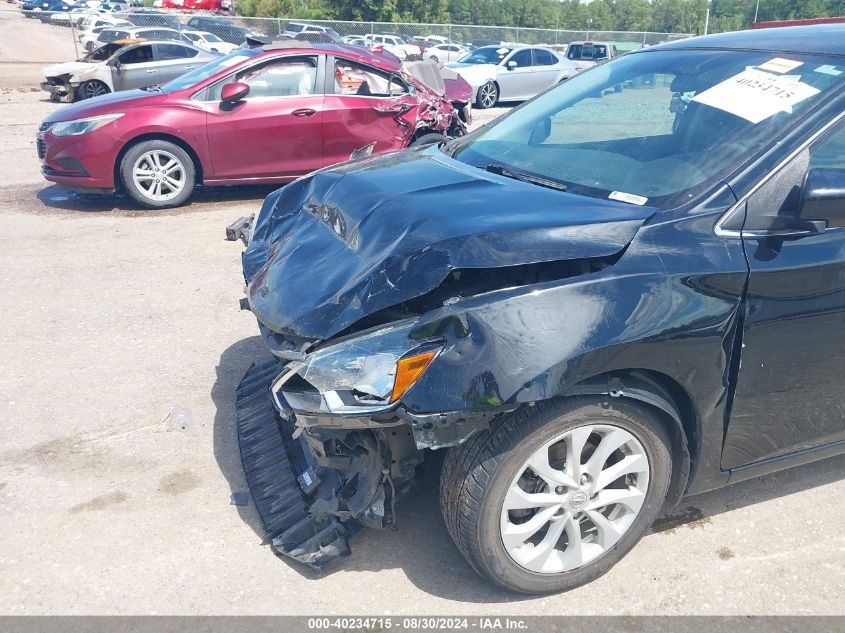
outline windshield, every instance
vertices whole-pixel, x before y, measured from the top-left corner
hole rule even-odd
[[[845,73],[844,58],[759,52],[686,50],[645,52],[630,55],[577,76],[531,102],[456,149],[454,158],[483,169],[506,167],[565,185],[571,193],[667,208],[680,206],[724,176],[727,170],[752,154],[842,83]]]
[[[116,52],[125,46],[125,44],[112,43],[108,43],[94,50],[79,60],[85,62],[95,62],[104,61],[108,59]]]
[[[172,92],[189,88],[199,83],[225,69],[238,64],[262,52],[261,48],[253,49],[238,49],[227,55],[218,58],[185,74],[178,77],[162,86],[162,91],[167,92]]]
[[[460,59],[458,63],[477,64],[498,64],[510,53],[512,49],[505,47],[490,46],[478,49],[466,56]]]
[[[221,42],[222,40],[217,35],[210,33],[207,33],[203,34],[204,39],[208,42]]]

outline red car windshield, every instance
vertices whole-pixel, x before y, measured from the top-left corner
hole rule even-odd
[[[178,77],[162,86],[162,92],[174,92],[192,87],[223,70],[237,65],[261,53],[263,49],[257,48],[251,49],[238,49],[229,54],[214,60],[187,73]]]

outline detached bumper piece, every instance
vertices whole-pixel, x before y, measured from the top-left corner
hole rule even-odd
[[[269,383],[281,371],[282,365],[275,360],[264,364],[253,364],[244,376],[237,390],[236,401],[237,430],[241,459],[252,497],[263,524],[265,540],[276,554],[294,559],[319,571],[351,553],[346,539],[352,534],[345,525],[332,516],[315,517],[308,511],[312,501],[306,492],[313,489],[308,463],[299,441],[292,439],[294,425],[280,417],[272,403],[269,391]]]

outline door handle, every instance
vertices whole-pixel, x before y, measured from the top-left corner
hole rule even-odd
[[[148,69],[144,71],[149,74],[157,72],[156,69]]]
[[[309,117],[315,114],[316,110],[309,108],[301,108],[293,111],[292,115],[299,117]]]

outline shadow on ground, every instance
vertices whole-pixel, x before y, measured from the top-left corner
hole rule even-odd
[[[72,212],[106,214],[128,217],[148,217],[152,214],[169,216],[200,212],[209,208],[235,202],[246,202],[255,201],[255,211],[259,210],[261,202],[269,194],[281,185],[264,185],[197,188],[188,203],[178,208],[156,210],[142,207],[129,198],[121,194],[101,195],[74,192],[56,185],[36,189],[35,197],[44,205],[33,211],[47,214],[55,210],[63,213]]]
[[[374,571],[399,568],[416,587],[434,596],[462,602],[497,603],[517,602],[529,598],[499,590],[484,581],[474,573],[454,546],[441,519],[438,498],[439,468],[443,457],[434,453],[426,463],[423,473],[407,497],[401,499],[397,509],[399,528],[394,531],[363,530],[351,539],[352,556],[327,573],[341,571]],[[668,511],[655,523],[651,538],[666,538],[677,530],[699,528],[710,522],[713,516],[772,499],[793,494],[840,480],[845,472],[845,455],[732,485],[719,490],[686,498],[679,507]],[[246,482],[241,466],[237,447],[234,410],[235,390],[242,376],[253,362],[270,358],[261,338],[257,336],[240,341],[223,351],[217,369],[217,378],[211,394],[216,407],[214,435],[214,448],[217,461],[232,491],[246,490]],[[237,509],[241,517],[261,538],[263,534],[259,517],[251,503]],[[321,575],[306,567],[282,558],[285,563],[306,578],[315,579]]]

